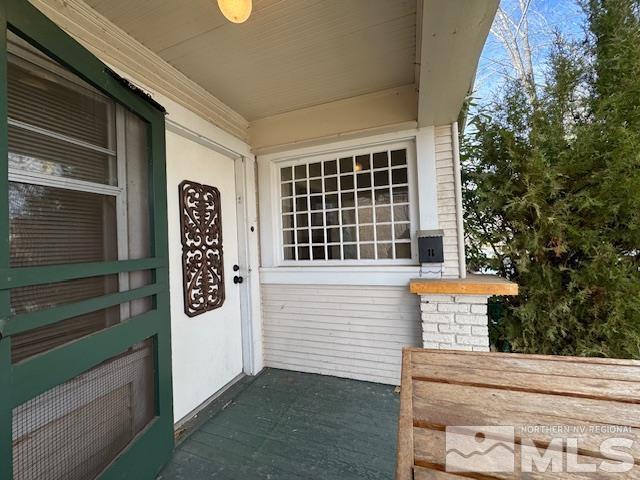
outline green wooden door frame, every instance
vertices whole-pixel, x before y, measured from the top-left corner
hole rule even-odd
[[[12,411],[15,407],[124,351],[131,346],[148,338],[154,339],[156,417],[103,473],[101,479],[153,479],[173,451],[173,426],[169,294],[165,153],[165,122],[163,112],[115,79],[104,64],[64,32],[26,0],[0,0],[0,479],[12,479]],[[149,259],[21,268],[10,268],[9,248],[7,76],[7,29],[21,37],[142,118],[149,124],[150,163],[151,249],[153,257]],[[11,336],[25,330],[58,322],[76,315],[150,295],[153,299],[153,309],[114,326],[14,364],[11,363]],[[136,270],[152,270],[154,282],[149,286],[53,308],[41,312],[12,315],[10,305],[10,288],[48,283]]]

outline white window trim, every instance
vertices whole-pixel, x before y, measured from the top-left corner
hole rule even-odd
[[[416,130],[408,131],[346,141],[266,155],[259,157],[261,239],[263,264],[266,269],[279,268],[292,272],[298,269],[309,271],[310,268],[338,267],[342,268],[369,267],[379,267],[393,269],[399,267],[412,267],[418,264],[417,254],[418,208],[418,195],[416,149],[415,144]],[[393,149],[403,148],[407,149],[407,162],[409,182],[409,201],[412,259],[388,260],[302,260],[290,261],[284,260],[282,233],[282,218],[280,214],[280,180],[279,171],[282,166],[286,166],[334,159],[342,155],[351,156],[372,152],[378,148]],[[408,269],[412,275],[415,269]]]

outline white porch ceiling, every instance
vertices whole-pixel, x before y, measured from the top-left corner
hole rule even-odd
[[[254,0],[254,12],[246,23],[238,25],[229,23],[220,13],[215,0],[139,0],[85,0],[89,5],[222,101],[251,121],[281,113],[414,83],[416,55],[416,0]]]

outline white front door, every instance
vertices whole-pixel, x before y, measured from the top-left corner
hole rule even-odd
[[[234,160],[172,132],[167,132],[167,150],[168,214],[172,335],[174,410],[174,419],[178,421],[195,409],[241,373],[243,369],[240,297],[240,284],[234,284],[234,265],[238,264],[238,227],[237,223]],[[178,186],[184,179],[215,187],[220,191],[223,245],[225,302],[220,308],[190,318],[184,314],[180,220]]]

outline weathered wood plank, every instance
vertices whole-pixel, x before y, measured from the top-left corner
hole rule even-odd
[[[411,368],[412,358],[411,360],[412,350],[405,347],[403,350],[402,367],[402,376],[400,398],[400,407],[398,437],[397,446],[398,452],[396,468],[396,480],[412,480],[412,471],[414,463],[413,433],[412,432],[413,418]]]
[[[492,359],[513,359],[547,361],[552,361],[570,363],[576,363],[588,365],[600,364],[605,365],[619,365],[640,367],[640,360],[621,359],[592,357],[555,356],[545,355],[492,352],[474,352],[458,350],[437,350],[412,347],[412,353],[425,354],[415,356],[415,361],[431,355],[454,355],[459,357],[461,361],[474,361],[478,358],[486,357]],[[472,357],[465,360],[460,357]],[[426,360],[420,360],[422,364]]]
[[[627,360],[425,350],[410,348],[410,380],[406,373],[407,366],[403,364],[403,392],[411,391],[412,426],[410,430],[413,449],[414,480],[467,478],[528,479],[640,479],[640,362]],[[502,440],[512,446],[515,456],[516,472],[470,472],[464,473],[446,472],[446,427],[463,426],[514,426],[515,438],[508,434]],[[605,462],[615,462],[612,451],[601,452],[602,441],[613,437],[631,440],[631,445],[615,453],[622,460],[628,460],[629,452],[635,459],[630,471],[616,472],[594,468]],[[520,472],[521,459],[535,452],[537,458],[547,448],[559,455],[561,471]],[[593,473],[567,469],[569,444],[565,438],[577,443],[575,457],[578,465],[592,465]],[[473,441],[483,441],[471,427],[468,437]],[[399,438],[405,436],[406,422],[400,425]],[[398,459],[407,454],[398,450]]]
[[[500,412],[503,424],[514,424],[537,425],[541,417],[547,417],[554,420],[553,425],[579,422],[586,423],[600,422],[612,425],[623,425],[640,429],[640,405],[591,399],[559,396],[525,392],[416,381],[413,386],[413,398],[414,420],[419,422],[434,418],[431,412],[435,406],[446,406],[449,410],[449,415],[440,418],[440,425],[491,425],[487,420],[495,418],[494,412]],[[458,420],[466,420],[466,423],[451,423],[454,418]],[[469,419],[475,422],[468,423]]]
[[[608,400],[633,403],[640,403],[640,382],[625,381],[617,380],[570,377],[535,373],[524,373],[514,372],[506,369],[502,371],[476,368],[473,364],[468,368],[458,366],[422,365],[418,364],[413,366],[412,373],[413,381],[439,382],[471,386],[481,386],[525,392],[551,394],[572,397],[577,397]]]
[[[577,358],[573,361],[558,359],[563,357],[544,357],[515,354],[510,355],[493,353],[483,355],[460,352],[424,350],[414,350],[412,355],[413,361],[413,368],[425,369],[432,366],[454,366],[487,370],[542,374],[553,376],[618,380],[640,382],[640,362],[624,360],[620,363],[616,361],[612,363],[601,362],[602,358],[596,363],[587,361],[583,358]],[[614,364],[617,368],[611,368]]]

